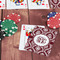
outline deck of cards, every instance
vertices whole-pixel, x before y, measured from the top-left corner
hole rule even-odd
[[[22,25],[21,32],[20,41],[19,50],[27,51],[36,53],[37,54],[42,55],[49,56],[51,52],[51,49],[55,41],[55,39],[58,33],[57,31],[48,29],[49,28],[45,28],[45,26],[37,25]],[[22,39],[22,37],[23,37],[23,38]]]

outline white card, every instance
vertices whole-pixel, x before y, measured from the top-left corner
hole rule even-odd
[[[49,9],[49,5],[48,0],[39,0],[41,1],[35,0],[28,0],[28,3],[29,9]]]
[[[0,9],[5,9],[5,0],[0,0]]]
[[[7,9],[27,9],[27,0],[7,0]]]
[[[24,49],[26,42],[27,44],[27,39],[28,37],[26,35],[26,30],[32,31],[31,30],[32,28],[33,30],[35,26],[37,26],[45,28],[45,26],[37,25],[27,25],[23,24],[21,28],[21,32],[20,39],[19,50],[24,50],[25,52],[25,49]]]

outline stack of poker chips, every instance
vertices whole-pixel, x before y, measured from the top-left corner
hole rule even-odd
[[[50,12],[47,17],[48,18],[47,23],[48,27],[55,29],[60,27],[60,13],[56,12]]]
[[[1,23],[2,21],[0,19],[0,40],[2,40],[5,36],[5,32],[1,30]]]
[[[37,0],[33,0],[31,1],[37,3],[37,5],[41,5],[41,2],[43,1],[44,3],[44,0]]]
[[[25,0],[9,0],[15,3],[17,5],[21,5],[19,4]]]
[[[0,29],[1,27],[1,23],[2,21],[0,19]]]
[[[17,32],[18,28],[18,26],[16,24],[21,21],[21,19],[20,15],[19,15],[15,13],[12,13],[8,15],[3,19],[3,21],[0,20],[0,40],[1,40],[6,36],[7,37],[11,36]]]

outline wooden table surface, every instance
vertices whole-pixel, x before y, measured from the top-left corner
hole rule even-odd
[[[6,37],[2,40],[1,47],[1,60],[60,60],[60,35],[58,32],[58,37],[57,35],[56,40],[53,46],[52,51],[49,57],[45,57],[45,56],[38,55],[34,53],[29,52],[19,51],[19,45],[20,37],[21,25],[24,24],[28,24],[39,25],[43,25],[47,27],[46,23],[47,19],[47,14],[51,11],[53,11],[60,12],[60,10],[59,9],[55,9],[54,11],[54,9],[44,10],[29,10],[29,14],[28,15],[28,10],[24,9],[26,10],[0,10],[0,18],[2,21],[4,17],[11,13],[16,13],[21,15],[21,22],[20,22],[16,25],[18,25],[18,30],[14,35],[10,37]],[[55,29],[58,30],[59,32],[59,29]]]
[[[38,55],[34,53],[21,51],[19,49],[19,44],[20,38],[21,26],[22,24],[26,24],[39,25],[43,25],[47,27],[46,20],[47,22],[47,14],[52,11],[59,12],[60,12],[60,9],[55,9],[41,10],[29,10],[27,9],[23,10],[25,9],[22,9],[18,10],[0,10],[0,18],[2,21],[4,17],[11,13],[16,13],[21,15],[21,22],[20,22],[17,24],[18,28],[18,30],[14,35],[10,37],[6,37],[2,40],[1,45],[1,60],[60,60],[60,33],[57,34],[59,35],[56,37],[56,40],[53,46],[51,53],[49,57],[45,57],[45,56]],[[60,29],[55,29],[57,30],[58,30],[58,33],[59,31],[59,30]]]

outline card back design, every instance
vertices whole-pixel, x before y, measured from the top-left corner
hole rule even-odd
[[[51,8],[59,8],[60,10],[60,0],[50,0],[50,4]]]
[[[31,34],[30,39],[29,37],[26,45],[25,48],[28,52],[29,51],[42,55],[49,56],[50,52],[51,54],[51,49],[55,40],[55,39],[57,35],[57,31],[48,29],[47,28],[38,27],[34,28],[34,29]]]

